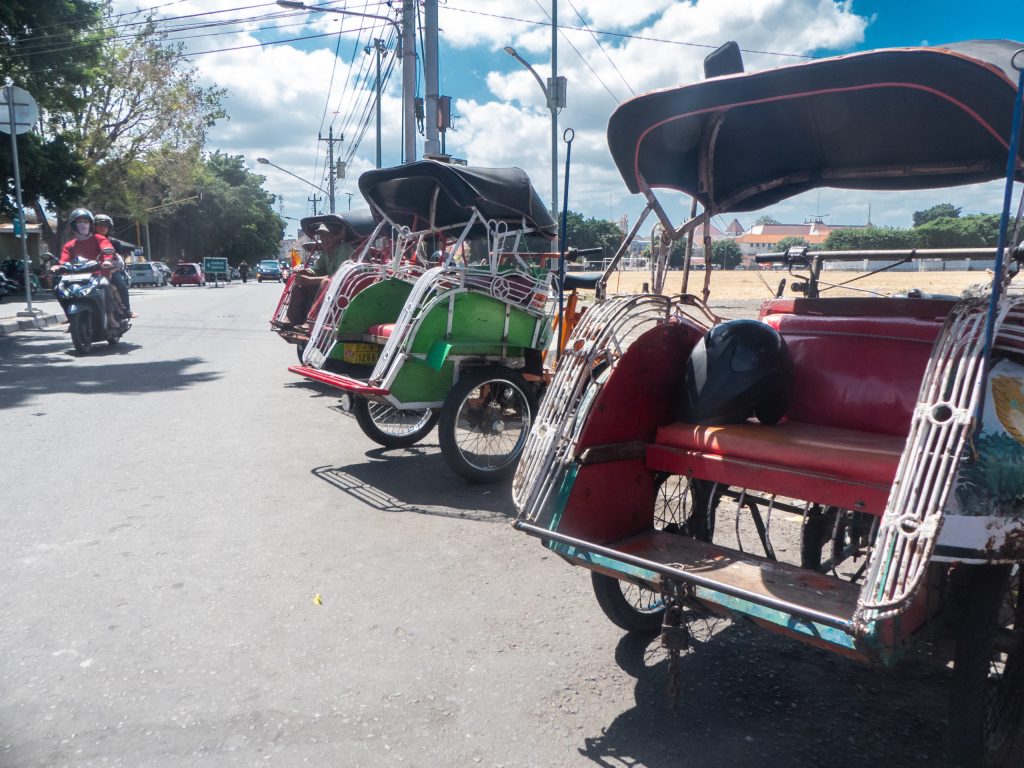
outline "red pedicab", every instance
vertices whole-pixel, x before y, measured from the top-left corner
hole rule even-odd
[[[323,227],[342,232],[341,242],[352,246],[354,250],[353,258],[341,264],[334,274],[322,283],[302,322],[297,324],[289,322],[288,313],[298,272],[292,269],[270,322],[272,330],[289,343],[296,345],[298,358],[302,361],[305,348],[315,327],[315,323],[326,296],[330,293],[334,302],[344,305],[351,296],[378,279],[382,272],[380,263],[391,254],[384,254],[374,240],[380,235],[378,226],[369,212],[359,211],[343,214],[326,214],[303,218],[299,224],[306,236],[315,239],[303,245],[306,255],[303,266],[307,270],[312,259],[320,254],[319,233]],[[336,284],[335,291],[331,291],[332,282]]]
[[[854,256],[800,251],[776,257],[802,276],[794,286],[803,296],[766,301],[757,321],[722,322],[706,306],[711,271],[704,273],[704,297],[648,295],[611,298],[592,307],[577,327],[540,409],[513,485],[520,528],[572,563],[590,569],[598,604],[614,623],[630,632],[662,631],[672,670],[688,639],[687,620],[710,613],[736,619],[866,662],[892,666],[912,641],[949,631],[951,643],[935,645],[940,662],[952,661],[950,752],[959,764],[1003,766],[1017,759],[1024,688],[1024,593],[1020,588],[1024,547],[1024,297],[1006,290],[1021,261],[1020,214],[1008,249],[1006,231],[1012,181],[1024,178],[1024,158],[1019,147],[1021,45],[1005,41],[976,41],[949,46],[873,51],[749,74],[735,74],[637,97],[619,106],[608,124],[610,149],[628,188],[648,200],[643,217],[654,210],[668,237],[677,239],[720,213],[756,210],[817,186],[901,190],[947,187],[1009,176],[999,248],[987,250],[995,262],[992,294],[982,298],[828,297],[826,262]],[[771,513],[798,515],[801,533],[798,562],[780,562],[771,543]],[[704,213],[675,227],[653,189],[684,191],[702,203]],[[764,554],[745,552],[738,535],[741,514],[755,532]],[[730,509],[736,515],[737,541],[715,521]],[[888,254],[889,263],[922,257],[919,253]]]

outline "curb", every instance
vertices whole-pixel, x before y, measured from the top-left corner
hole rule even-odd
[[[0,337],[21,331],[39,329],[60,323],[62,319],[52,314],[41,314],[34,317],[14,317],[0,318]]]

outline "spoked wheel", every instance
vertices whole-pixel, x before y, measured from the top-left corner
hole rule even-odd
[[[662,596],[656,591],[593,571],[591,573],[593,590],[599,606],[611,622],[627,632],[641,634],[653,634],[661,629],[665,607]]]
[[[664,474],[657,478],[658,485],[654,504],[653,525],[656,530],[683,535],[703,541],[711,541],[713,535],[716,509],[721,498],[722,486],[677,475]],[[665,609],[663,598],[659,592],[592,571],[592,586],[599,606],[611,622],[630,633],[653,633],[660,630]]]
[[[70,332],[72,341],[75,348],[78,353],[84,355],[90,352],[93,341],[93,331],[90,313],[86,312],[73,315],[70,324]]]
[[[964,607],[957,635],[955,662],[950,700],[951,751],[956,765],[983,768],[1008,768],[1019,755],[1020,722],[1024,709],[1024,597],[1021,588],[1021,564],[1012,566],[959,566],[969,570],[965,575]]]
[[[851,558],[865,558],[877,532],[877,516],[842,509],[832,506],[824,507],[816,504],[805,513],[801,534],[801,567],[826,572],[832,571]],[[866,565],[866,558],[860,569],[856,572],[854,580],[859,577]]]
[[[357,396],[353,401],[352,409],[358,424],[366,436],[378,444],[388,448],[401,448],[413,446],[431,432],[438,418],[438,411],[431,409],[399,409],[387,403],[373,402]]]
[[[712,541],[715,522],[715,512],[724,488],[719,485],[678,475],[664,475],[658,478],[658,486],[655,501],[653,525],[655,529],[684,535],[703,541]]]
[[[512,475],[526,442],[536,407],[534,394],[521,375],[509,369],[494,367],[470,372],[456,384],[449,394],[441,411],[439,441],[445,459],[454,472],[471,482],[493,482]]]

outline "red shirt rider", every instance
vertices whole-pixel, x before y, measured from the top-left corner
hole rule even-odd
[[[90,260],[103,261],[105,254],[107,257],[115,251],[109,239],[102,235],[96,234],[81,239],[73,238],[63,246],[59,263],[66,263],[76,257],[83,257]]]

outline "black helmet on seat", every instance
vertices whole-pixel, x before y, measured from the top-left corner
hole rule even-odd
[[[708,425],[744,422],[753,413],[762,423],[774,424],[785,414],[789,400],[790,361],[785,342],[778,332],[762,322],[751,320],[734,320],[721,323],[709,330],[693,349],[687,363],[683,402],[683,418],[690,423]]]

